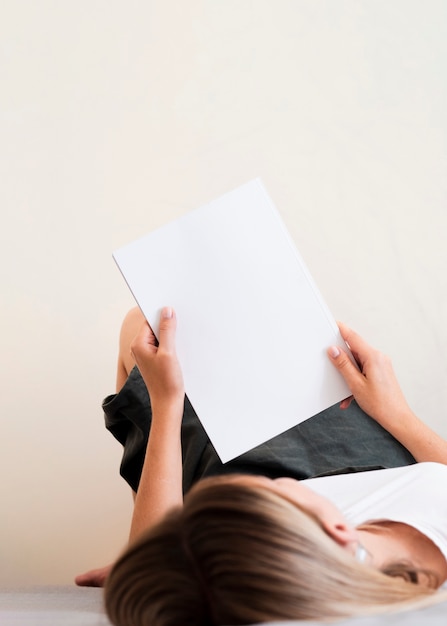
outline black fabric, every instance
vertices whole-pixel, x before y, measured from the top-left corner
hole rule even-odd
[[[391,435],[363,412],[354,401],[348,409],[341,410],[337,404],[231,461],[223,464],[220,460],[187,397],[186,396],[182,427],[183,473],[183,489],[185,494],[195,482],[203,477],[227,473],[245,473],[265,475],[272,478],[288,476],[299,480],[324,475],[380,469],[408,465],[416,462],[411,454]],[[151,422],[151,407],[146,387],[137,368],[135,366],[120,392],[107,397],[103,403],[106,427],[124,447],[120,473],[135,492],[138,488]]]

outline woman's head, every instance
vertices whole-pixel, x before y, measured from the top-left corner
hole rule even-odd
[[[231,624],[245,624],[282,619],[319,619],[360,614],[368,605],[385,608],[394,603],[404,602],[429,591],[390,577],[356,562],[348,548],[352,531],[340,521],[341,540],[333,537],[325,526],[324,513],[314,511],[308,502],[309,511],[305,511],[288,491],[287,483],[275,489],[261,479],[242,477],[221,477],[203,480],[187,495],[183,508],[174,511],[127,550],[114,567],[106,584],[106,607],[112,623],[122,626],[151,626]]]

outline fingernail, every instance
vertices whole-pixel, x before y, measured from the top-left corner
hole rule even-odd
[[[340,351],[338,347],[334,346],[333,346],[329,348],[329,354],[332,358],[336,358],[340,355]]]
[[[166,319],[172,318],[173,314],[173,311],[171,307],[165,307],[162,311],[162,317]]]

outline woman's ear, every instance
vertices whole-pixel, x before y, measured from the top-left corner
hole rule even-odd
[[[337,543],[342,547],[344,547],[354,542],[358,541],[357,533],[354,527],[346,522],[342,522],[339,520],[326,520],[322,520],[322,526],[326,533]]]

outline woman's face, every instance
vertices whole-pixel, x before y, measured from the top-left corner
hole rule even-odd
[[[447,580],[447,563],[440,551],[434,544],[420,533],[405,524],[397,524],[393,532],[381,532],[380,524],[373,532],[362,528],[358,530],[347,522],[343,514],[333,503],[323,496],[314,492],[301,482],[291,478],[285,478],[271,479],[259,476],[240,476],[235,480],[248,486],[260,486],[277,494],[311,515],[318,520],[325,532],[339,545],[357,558],[377,569],[382,569],[388,562],[405,562],[416,568],[425,568],[435,573],[440,581]],[[359,547],[363,550],[368,558],[359,558]]]

